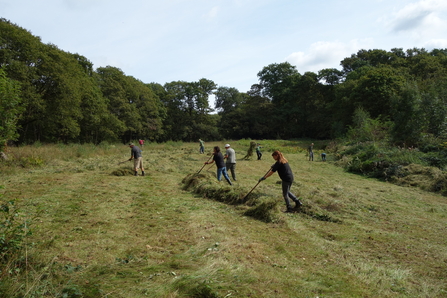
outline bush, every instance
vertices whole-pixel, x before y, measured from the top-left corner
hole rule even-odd
[[[25,220],[22,222],[18,222],[19,216],[19,210],[16,204],[16,200],[6,202],[0,201],[0,263],[5,264],[9,263],[20,253],[23,248],[25,238],[32,233],[28,228],[29,223]],[[6,272],[2,272],[3,275]]]

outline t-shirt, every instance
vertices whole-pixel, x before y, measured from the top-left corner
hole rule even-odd
[[[230,148],[229,147],[226,151],[227,159],[226,163],[236,163],[236,155],[234,149]]]
[[[132,155],[134,159],[136,159],[140,157],[142,157],[141,150],[138,146],[133,146],[131,149],[131,155]]]
[[[214,154],[213,159],[215,161],[217,168],[221,168],[225,167],[224,157],[223,156],[221,152],[216,153],[218,154]]]
[[[293,182],[294,177],[293,174],[293,173],[288,163],[283,164],[278,161],[272,166],[272,172],[276,172],[277,171],[281,179],[282,180],[286,182]]]

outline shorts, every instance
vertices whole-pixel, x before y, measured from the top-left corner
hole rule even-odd
[[[143,166],[143,161],[142,157],[138,157],[140,158],[134,159],[134,168],[136,169],[141,168],[142,170]]]

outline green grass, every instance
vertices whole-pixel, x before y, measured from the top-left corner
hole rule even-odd
[[[131,163],[117,164],[130,156],[130,149],[123,145],[45,145],[11,148],[12,161],[0,163],[1,201],[14,200],[19,207],[18,224],[27,219],[32,234],[25,237],[23,253],[1,269],[0,297],[349,297],[447,297],[446,266],[447,259],[445,229],[447,206],[445,197],[413,187],[404,187],[348,173],[330,162],[308,162],[304,152],[308,141],[262,141],[264,155],[262,160],[240,160],[247,152],[251,140],[240,140],[206,144],[206,154],[200,156],[197,143],[146,144],[143,149],[146,177],[130,176]],[[292,190],[305,203],[302,212],[290,214],[281,213],[285,208],[277,174],[259,184],[246,200],[242,200],[274,162],[270,153],[277,149],[283,151],[296,176]],[[214,145],[222,146],[228,142],[236,149],[238,182],[232,187],[215,179],[215,166],[207,166],[196,176]],[[30,157],[41,162],[21,164],[20,159]],[[124,175],[114,175],[118,170]]]

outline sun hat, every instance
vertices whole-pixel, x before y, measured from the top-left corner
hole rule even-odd
[[[225,148],[230,147],[230,146],[231,145],[227,144],[226,143]]]
[[[134,144],[133,143],[129,143],[129,146],[134,146]]]

